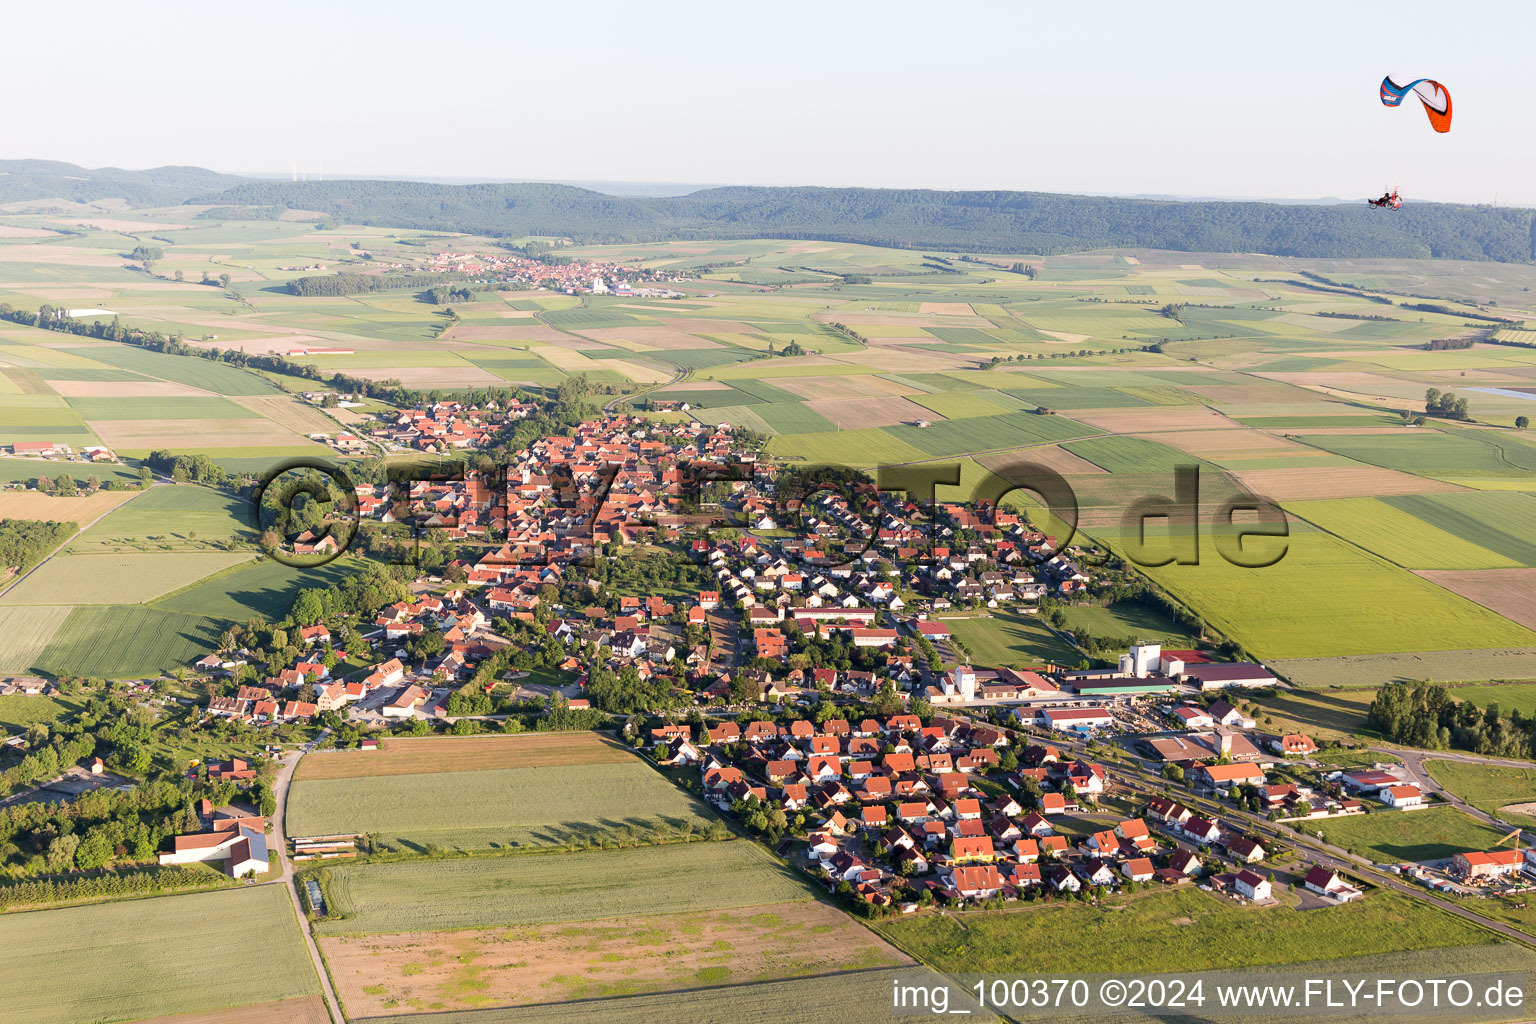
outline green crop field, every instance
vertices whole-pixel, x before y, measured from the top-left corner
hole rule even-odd
[[[280,885],[263,886],[4,915],[0,917],[0,978],[5,979],[2,1018],[29,1024],[78,1024],[83,1021],[125,1021],[181,1013],[205,1013],[252,1004],[317,994],[320,990],[287,891]]]
[[[1478,491],[1427,495],[1404,495],[1381,499],[1386,503],[1454,536],[1504,556],[1521,565],[1536,565],[1536,529],[1536,496],[1520,492],[1498,491]],[[1470,565],[1447,567],[1476,568]]]
[[[1281,560],[1265,568],[1243,568],[1225,560],[1208,532],[1199,541],[1200,564],[1148,567],[1144,571],[1261,658],[1303,658],[1423,650],[1449,650],[1530,646],[1536,643],[1535,633],[1325,533],[1293,531]],[[1122,544],[1110,539],[1111,546],[1120,551]]]
[[[42,607],[14,607],[0,606],[0,673],[24,673],[31,669],[54,634],[70,615],[72,609],[66,606]]]
[[[1012,408],[1004,403],[1009,396],[997,392],[975,391],[952,391],[911,396],[910,400],[948,419],[959,419],[1007,414]]]
[[[1159,443],[1132,437],[1108,437],[1089,439],[1067,443],[1061,447],[1113,474],[1150,473],[1171,473],[1175,467],[1192,465],[1210,468],[1208,463],[1191,455]]]
[[[1056,387],[1052,388],[1032,389],[1007,388],[1006,393],[1036,406],[1069,410],[1137,407],[1152,404],[1112,388],[1096,387]]]
[[[234,396],[271,394],[275,390],[260,376],[226,364],[204,359],[162,354],[124,344],[107,343],[87,348],[64,350],[77,355],[164,380],[196,387],[219,395]]]
[[[1443,682],[1518,680],[1536,678],[1536,648],[1510,648],[1505,649],[1422,651],[1325,658],[1277,659],[1270,664],[1297,685],[1315,689],[1377,687],[1389,681],[1414,681],[1431,680]]]
[[[1049,973],[1194,971],[1309,962],[1323,955],[1340,959],[1445,947],[1491,946],[1496,940],[1491,932],[1393,893],[1377,892],[1358,902],[1304,912],[1287,905],[1257,911],[1196,889],[1149,892],[1109,911],[1073,901],[1031,906],[1019,910],[965,915],[963,920],[932,914],[880,923],[876,929],[939,970],[948,973],[1012,974],[1024,969]],[[1167,958],[1170,945],[1178,949],[1175,962]],[[1076,941],[1058,941],[1067,934]]]
[[[1285,503],[1285,510],[1405,568],[1416,569],[1477,569],[1514,567],[1519,563],[1467,539],[1465,533],[1452,533],[1433,525],[1397,504],[1396,500],[1365,497],[1320,500]],[[1529,503],[1536,511],[1536,500]]]
[[[539,767],[334,779],[301,780],[293,784],[287,814],[288,830],[297,835],[369,832],[392,846],[479,849],[494,847],[556,846],[571,838],[598,836],[628,827],[640,829],[671,828],[686,824],[701,829],[711,818],[705,807],[635,758],[623,763]]]
[[[295,568],[267,559],[240,565],[203,582],[192,585],[161,600],[156,606],[166,611],[195,614],[223,621],[244,621],[254,614],[277,620],[286,615],[298,590],[307,587],[326,587],[355,572],[358,566],[349,556],[316,567]]]
[[[799,402],[770,402],[752,406],[752,412],[763,419],[775,432],[783,434],[824,432],[835,429],[834,423],[821,414]]]
[[[107,678],[124,678],[189,667],[192,661],[214,650],[222,624],[200,614],[172,612],[140,605],[80,606],[71,611],[35,660],[35,668],[52,673]]]
[[[858,430],[777,436],[769,442],[768,451],[775,456],[812,463],[857,466],[873,466],[921,461],[929,458],[928,453],[897,439],[881,428],[867,428]]]
[[[1016,667],[1038,667],[1049,664],[1074,666],[1084,656],[1034,617],[1021,614],[998,612],[989,617],[941,619],[941,624],[948,626],[953,636],[964,642],[980,665]]]
[[[1056,441],[1093,434],[1095,429],[1063,417],[1016,412],[1003,415],[939,421],[926,428],[902,425],[886,429],[891,436],[932,456],[941,456],[990,451]]]
[[[233,552],[170,552],[68,555],[52,558],[23,580],[0,595],[0,605],[82,605],[141,604],[253,557],[253,548]]]
[[[1426,429],[1406,429],[1401,433],[1349,435],[1307,435],[1302,440],[1316,447],[1385,468],[1425,474],[1486,474],[1494,476],[1528,474],[1536,467],[1536,450],[1529,450],[1530,456],[1513,465],[1506,450],[1466,431],[1455,433]]]
[[[1528,828],[1536,827],[1536,764],[1528,768],[1438,759],[1425,761],[1424,766],[1437,783],[1451,793],[1484,812]],[[1501,711],[1507,714],[1509,709],[1501,704]],[[1462,696],[1458,687],[1455,695]]]
[[[196,419],[260,419],[260,414],[221,397],[187,395],[168,400],[157,398],[71,398],[68,403],[83,419],[101,421],[124,420]]]
[[[1159,610],[1148,606],[1129,602],[1121,602],[1110,606],[1074,605],[1066,609],[1068,628],[1073,631],[1087,629],[1094,637],[1132,637],[1148,642],[1157,642],[1166,647],[1180,649],[1197,644],[1187,629]]]
[[[1409,811],[1375,810],[1366,815],[1324,819],[1306,823],[1309,830],[1321,832],[1326,841],[1379,863],[1442,861],[1458,852],[1490,849],[1506,833],[1450,806],[1432,806],[1425,809]]]
[[[761,905],[812,899],[811,891],[790,868],[781,865],[751,841],[701,842],[551,855],[483,857],[330,867],[325,889],[332,913],[345,919],[321,921],[314,927],[318,934],[353,934],[488,927],[675,913],[718,908]]]

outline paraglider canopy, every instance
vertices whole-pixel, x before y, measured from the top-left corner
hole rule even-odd
[[[1432,127],[1436,132],[1443,133],[1449,132],[1452,118],[1452,105],[1449,93],[1441,83],[1427,78],[1415,80],[1405,85],[1399,85],[1389,76],[1383,79],[1380,88],[1380,98],[1383,105],[1390,107],[1398,107],[1410,91],[1417,95],[1421,102]]]
[[[1378,199],[1367,199],[1368,205],[1377,208],[1388,208],[1396,210],[1401,208],[1402,201],[1398,191],[1395,187]]]

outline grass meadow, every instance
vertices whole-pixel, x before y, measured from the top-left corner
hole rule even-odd
[[[1487,850],[1506,834],[1450,806],[1432,806],[1422,810],[1408,811],[1374,810],[1367,815],[1325,819],[1307,823],[1307,829],[1321,832],[1327,841],[1378,863],[1416,862],[1442,860],[1462,851]]]
[[[181,1013],[202,1013],[319,993],[318,981],[307,953],[288,894],[283,886],[265,886],[11,914],[0,916],[0,978],[5,978],[2,1018],[32,1024],[78,1024],[83,1021],[123,1021]]]
[[[329,867],[324,885],[332,915],[341,919],[318,921],[314,930],[321,935],[360,934],[494,927],[673,913],[810,900],[812,894],[792,870],[778,863],[753,842],[736,840],[679,844],[563,854],[425,860]]]
[[[1480,810],[1525,827],[1536,827],[1536,763],[1529,768],[1446,760],[1425,760],[1424,765],[1436,782],[1448,791]],[[1513,805],[1524,805],[1521,811],[1504,810]]]
[[[949,627],[952,635],[966,644],[979,665],[1015,667],[1040,667],[1047,664],[1076,665],[1083,655],[1033,616],[1001,612],[985,617],[942,619],[941,623]]]
[[[1451,947],[1492,946],[1493,934],[1447,914],[1388,892],[1376,892],[1359,902],[1304,912],[1287,905],[1258,910],[1192,888],[1148,891],[1106,910],[1075,902],[1059,902],[1006,911],[966,915],[962,921],[938,914],[879,923],[877,930],[940,971],[952,973],[1010,974],[1019,972],[1112,973],[1213,970],[1309,962],[1323,955],[1345,958]],[[1177,948],[1176,960],[1170,962],[1168,948]]]
[[[560,845],[574,837],[591,837],[628,828],[704,827],[711,818],[703,805],[668,782],[637,757],[622,762],[322,779],[301,779],[292,785],[287,812],[287,829],[294,836],[370,832],[390,846],[474,849]]]

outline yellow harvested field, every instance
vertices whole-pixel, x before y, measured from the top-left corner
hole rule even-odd
[[[869,398],[910,395],[918,393],[917,388],[872,375],[859,375],[788,377],[764,377],[763,383],[776,387],[808,400],[819,400]]]
[[[1133,436],[1167,445],[1198,456],[1215,456],[1227,454],[1240,454],[1246,456],[1304,456],[1329,454],[1261,430],[1251,429],[1205,430],[1140,433]]]
[[[1107,474],[1106,470],[1056,445],[1016,449],[1012,451],[975,457],[975,461],[987,469],[998,469],[1024,461],[1037,463],[1064,475],[1091,474]]]
[[[1522,625],[1536,629],[1536,568],[1512,568],[1477,570],[1422,570],[1417,574],[1451,591]]]
[[[923,314],[934,314],[971,317],[976,315],[971,304],[962,302],[922,302],[919,307],[919,312]]]
[[[141,492],[137,491],[99,491],[93,494],[70,497],[55,497],[35,491],[0,491],[0,518],[70,521],[83,525],[115,508]],[[29,464],[35,464],[39,475],[59,473],[60,469],[57,465],[33,460],[26,460]],[[72,476],[81,477],[89,474],[72,466],[67,468]]]
[[[1079,343],[1090,340],[1091,336],[1087,335],[1067,332],[1042,330],[1039,332],[1064,343]]]
[[[1273,501],[1287,501],[1345,497],[1360,497],[1456,491],[1463,489],[1442,482],[1388,469],[1360,465],[1344,467],[1305,467],[1255,470],[1234,470],[1233,474],[1249,491]]]
[[[891,396],[878,398],[832,399],[807,401],[805,405],[837,425],[839,429],[854,429],[886,426],[912,422],[921,419],[935,422],[943,417],[902,397]]]
[[[635,755],[624,746],[593,732],[577,733],[539,733],[466,737],[385,738],[377,751],[335,750],[311,753],[302,758],[295,778],[302,780],[332,779],[627,762],[635,762]]]
[[[505,928],[324,937],[319,940],[344,1005],[354,1020],[387,1014],[393,1006],[431,1004],[448,1010],[563,1002],[621,992],[627,995],[695,989],[702,984],[725,984],[909,965],[910,958],[836,909],[814,901],[613,920],[511,925]]]
[[[242,396],[231,399],[244,407],[283,426],[304,434],[333,434],[339,430],[337,423],[319,410],[315,405],[289,395],[272,395],[268,396]]]
[[[637,325],[632,327],[585,329],[576,328],[583,336],[623,348],[637,347],[641,349],[663,350],[674,349],[699,349],[720,348],[718,344],[708,339],[664,325]],[[741,331],[741,324],[734,324],[734,331],[709,332],[714,333],[732,333]]]
[[[658,383],[672,379],[673,374],[667,371],[628,360],[617,359],[601,361],[603,366],[609,369],[622,374],[639,383]]]

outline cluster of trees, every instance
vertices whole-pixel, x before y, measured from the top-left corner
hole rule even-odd
[[[75,523],[13,519],[0,519],[0,572],[11,567],[23,572],[32,566],[42,556],[69,538],[76,529]]]
[[[1482,709],[1470,701],[1457,701],[1445,684],[1391,682],[1382,687],[1367,711],[1367,724],[1392,742],[1429,749],[1460,749],[1493,756],[1527,758],[1536,755],[1532,735],[1536,730],[1536,718],[1522,716],[1518,709],[1512,709],[1509,718],[1503,718],[1497,701]]]
[[[166,450],[152,450],[146,460],[146,464],[156,473],[169,477],[177,483],[192,482],[215,487],[223,487],[230,484],[230,476],[205,453],[179,454]]]
[[[474,293],[468,286],[452,285],[440,285],[429,289],[423,293],[423,298],[430,303],[437,305],[445,305],[453,301],[471,302],[474,298]]]
[[[1263,252],[1296,257],[1451,258],[1524,262],[1533,259],[1534,210],[1422,203],[1385,219],[1358,205],[1287,205],[1253,202],[1174,202],[1022,192],[728,186],[674,197],[617,197],[575,187],[543,184],[445,185],[410,181],[247,182],[219,196],[224,202],[320,210],[354,223],[515,237],[539,234],[566,237],[585,243],[733,237],[811,238],[905,248],[1053,254],[1097,248],[1141,247],[1200,252]]]
[[[1442,392],[1435,388],[1428,388],[1425,394],[1426,411],[1428,415],[1457,420],[1466,420],[1470,419],[1467,399],[1450,391]]]
[[[1433,351],[1456,350],[1470,349],[1478,338],[1462,337],[1460,338],[1450,338],[1434,339],[1427,342],[1422,346],[1424,350]]]
[[[89,493],[102,489],[109,490],[118,490],[118,481],[110,479],[104,483],[96,474],[92,474],[82,483],[67,473],[61,473],[57,478],[42,477],[36,478],[30,482],[39,491],[58,496],[74,496],[82,489]],[[141,480],[147,485],[148,472],[141,470]]]
[[[446,273],[358,274],[343,273],[307,276],[290,279],[286,286],[290,294],[303,297],[360,295],[383,291],[408,289],[414,291],[465,280],[462,274]]]
[[[156,867],[143,870],[105,871],[84,876],[56,879],[36,879],[0,887],[0,910],[83,900],[124,898],[220,887],[228,883],[222,875],[213,871],[176,867]]]

